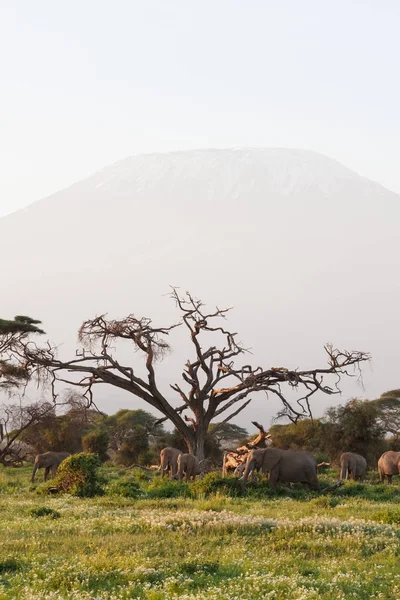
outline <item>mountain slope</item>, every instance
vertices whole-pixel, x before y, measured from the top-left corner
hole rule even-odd
[[[229,150],[204,150],[134,156],[101,170],[89,178],[0,220],[0,249],[5,260],[1,268],[3,283],[2,313],[9,316],[23,311],[42,319],[52,339],[65,344],[65,353],[74,347],[76,331],[82,320],[102,311],[118,317],[128,312],[152,316],[163,325],[176,318],[171,301],[163,296],[173,284],[189,290],[210,304],[235,305],[231,323],[245,344],[254,348],[254,361],[269,365],[307,366],[325,361],[321,346],[328,340],[339,346],[370,351],[374,355],[373,371],[365,374],[369,396],[396,386],[399,289],[396,274],[399,268],[398,236],[399,196],[358,175],[337,162],[313,152],[281,149],[233,149]],[[181,360],[187,356],[182,345],[160,369],[165,382],[178,379]],[[102,392],[101,406],[108,409],[128,404],[131,400],[112,391]],[[247,412],[267,421],[277,407],[261,398]],[[362,390],[347,383],[344,392],[364,395]]]

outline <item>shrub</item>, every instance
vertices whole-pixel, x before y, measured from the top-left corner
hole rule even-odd
[[[152,498],[167,498],[190,497],[190,488],[188,484],[184,482],[170,480],[165,478],[157,478],[155,477],[147,487],[146,492],[147,497]]]
[[[7,559],[0,561],[0,574],[6,573],[10,573],[15,572],[21,570],[22,566],[21,562],[15,559],[11,558],[12,559]]]
[[[37,518],[47,516],[49,516],[53,519],[57,519],[61,517],[61,514],[57,511],[48,507],[41,507],[37,508],[31,509],[30,514],[32,517]]]
[[[212,472],[205,475],[202,479],[198,479],[192,484],[191,491],[194,496],[200,496],[202,495],[207,496],[215,494],[219,494],[234,497],[242,495],[241,481],[236,477],[222,477],[220,473]]]
[[[109,445],[109,437],[106,431],[97,430],[93,430],[86,435],[82,438],[82,448],[85,453],[91,453],[98,454],[102,462],[105,462],[108,458],[107,452]]]
[[[57,477],[43,488],[48,493],[63,492],[82,497],[90,497],[103,494],[103,490],[101,486],[102,481],[99,476],[98,469],[101,463],[99,456],[97,454],[79,453],[69,457],[62,462],[59,467]]]
[[[131,477],[126,477],[112,482],[109,487],[109,495],[116,496],[132,498],[138,498],[144,495],[142,491],[141,491],[139,483],[135,479]]]

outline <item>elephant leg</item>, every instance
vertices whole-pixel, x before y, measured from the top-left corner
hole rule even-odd
[[[48,478],[50,470],[50,467],[45,467],[44,472],[44,481],[46,482]]]
[[[390,475],[387,475],[388,480],[388,484],[391,485],[392,485],[392,477],[394,476]]]
[[[51,468],[51,472],[52,478],[53,480],[56,476],[56,472],[57,472],[58,465],[52,465]]]
[[[269,484],[270,488],[275,490],[277,486],[279,476],[279,472],[277,469],[273,469],[273,470],[269,472],[268,477]]]

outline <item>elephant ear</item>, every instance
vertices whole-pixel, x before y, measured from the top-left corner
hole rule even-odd
[[[266,449],[265,454],[263,461],[263,465],[264,467],[267,471],[271,471],[274,467],[276,467],[281,459],[281,452],[279,449],[275,448],[270,448]]]

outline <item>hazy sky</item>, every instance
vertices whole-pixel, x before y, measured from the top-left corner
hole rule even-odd
[[[396,0],[338,0],[329,3],[318,0],[147,0],[71,0],[62,3],[51,0],[0,0],[0,49],[1,57],[0,214],[9,212],[62,188],[108,164],[135,153],[204,147],[257,146],[299,147],[319,151],[337,159],[358,172],[399,192],[400,88],[400,2]]]

